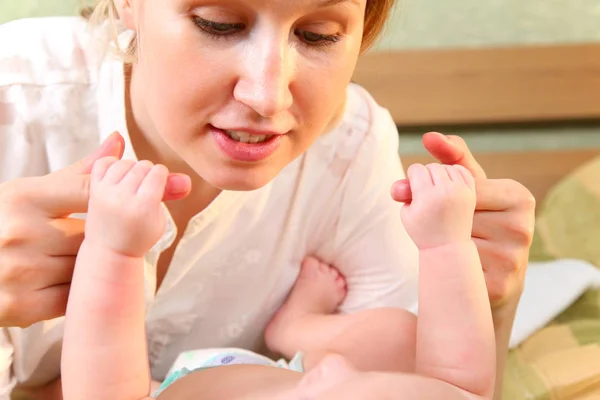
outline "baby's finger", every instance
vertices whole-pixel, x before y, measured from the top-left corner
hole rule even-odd
[[[96,161],[92,167],[91,176],[92,181],[95,182],[102,180],[105,177],[106,173],[111,166],[119,160],[115,157],[105,157]]]
[[[152,162],[144,160],[138,162],[132,167],[119,184],[125,188],[132,193],[136,193],[144,179],[147,175],[154,165]]]
[[[461,165],[455,165],[452,167],[455,171],[456,169],[460,174],[463,180],[468,187],[472,189],[475,189],[475,178],[474,178],[472,173],[466,168]]]
[[[444,166],[448,174],[448,175],[453,182],[462,184],[466,184],[459,169],[454,166],[447,165],[445,166]]]
[[[408,168],[407,173],[409,180],[412,193],[412,200],[414,201],[419,195],[423,190],[427,190],[433,186],[432,178],[429,171],[424,165],[420,164],[413,164]]]
[[[130,170],[136,163],[134,160],[120,160],[110,166],[104,177],[103,181],[114,184],[119,183]]]
[[[443,184],[450,182],[450,178],[448,172],[444,166],[436,163],[432,163],[427,165],[427,169],[428,169],[431,175],[434,185],[438,185]]]
[[[138,192],[139,195],[154,203],[158,203],[162,201],[169,172],[165,166],[158,164],[160,165],[154,165],[144,178],[139,187]]]

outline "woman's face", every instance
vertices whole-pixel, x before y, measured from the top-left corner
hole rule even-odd
[[[145,134],[157,138],[205,180],[216,188],[234,190],[252,190],[265,185],[287,165],[310,147],[317,137],[333,125],[343,108],[346,88],[351,79],[361,47],[366,0],[132,0],[123,13],[130,13],[130,27],[137,29],[139,34],[138,61],[134,66],[132,85],[132,102],[137,105],[136,122]]]

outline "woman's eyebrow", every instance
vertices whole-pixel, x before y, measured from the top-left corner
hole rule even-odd
[[[329,7],[342,3],[350,3],[357,6],[361,6],[359,0],[323,0],[319,5],[320,8]]]

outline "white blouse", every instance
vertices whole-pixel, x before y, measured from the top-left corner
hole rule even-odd
[[[147,320],[149,359],[153,379],[161,381],[179,353],[186,350],[213,347],[237,347],[264,352],[263,330],[292,287],[304,256],[314,255],[339,268],[348,280],[349,293],[342,308],[343,313],[383,306],[400,307],[416,312],[417,296],[418,254],[401,223],[400,204],[391,200],[390,189],[393,182],[405,176],[398,156],[398,132],[390,115],[361,88],[351,83],[347,90],[348,101],[343,118],[337,127],[321,136],[308,151],[288,166],[270,183],[261,189],[245,192],[224,192],[207,208],[190,221],[176,251],[163,283],[156,294],[156,262],[160,253],[170,246],[177,233],[170,216],[167,231],[146,258]],[[135,158],[128,136],[125,119],[123,64],[106,52],[105,42],[91,37],[86,20],[75,17],[22,20],[0,25],[0,182],[20,177],[46,174],[69,165],[94,150],[107,135],[117,130],[126,138],[125,157]],[[36,324],[26,329],[12,328],[2,330],[0,349],[0,399],[7,399],[14,384],[41,385],[59,377],[64,317]]]

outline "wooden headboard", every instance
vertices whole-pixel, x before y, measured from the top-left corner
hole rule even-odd
[[[385,107],[389,109],[397,125],[403,130],[440,129],[455,127],[501,126],[582,122],[600,123],[600,44],[565,45],[462,49],[424,50],[407,50],[392,52],[376,52],[365,54],[359,62],[353,81],[363,86]],[[550,187],[575,168],[600,153],[600,149],[583,149],[474,154],[491,178],[509,178],[521,181],[534,195],[540,204]],[[405,167],[415,162],[430,162],[432,158],[419,154],[401,156]]]
[[[359,62],[354,77],[355,81],[370,91],[381,105],[389,109],[397,124],[404,127],[411,126],[493,124],[546,122],[584,120],[600,120],[600,44],[583,44],[577,45],[463,49],[418,50],[366,53]]]

